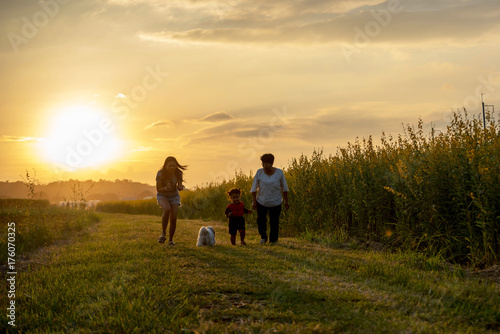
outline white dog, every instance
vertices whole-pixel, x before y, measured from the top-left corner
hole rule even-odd
[[[209,226],[205,227],[206,226],[202,226],[199,231],[199,233],[197,241],[197,246],[210,246],[215,245],[216,242],[215,237],[215,232],[213,228],[214,227]]]

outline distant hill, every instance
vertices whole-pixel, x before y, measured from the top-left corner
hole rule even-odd
[[[112,181],[103,180],[95,181],[90,180],[82,181],[74,180],[53,182],[46,184],[35,184],[35,198],[46,199],[53,203],[66,200],[79,200],[83,198],[87,200],[99,200],[103,201],[118,200],[141,199],[151,197],[156,195],[156,190],[154,186],[125,179]],[[28,189],[27,183],[19,181],[15,182],[4,181],[0,181],[0,198],[28,198]]]

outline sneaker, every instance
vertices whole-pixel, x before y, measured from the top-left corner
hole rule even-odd
[[[267,239],[261,239],[260,242],[260,244],[265,244],[267,241]]]

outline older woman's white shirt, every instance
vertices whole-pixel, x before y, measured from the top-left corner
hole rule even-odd
[[[258,203],[264,206],[268,207],[272,207],[280,205],[282,201],[282,192],[288,192],[288,188],[283,171],[277,168],[274,174],[269,176],[270,175],[265,174],[264,168],[258,169],[254,178],[251,190],[252,193],[258,190],[257,199]]]

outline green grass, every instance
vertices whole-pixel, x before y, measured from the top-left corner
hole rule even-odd
[[[231,246],[225,223],[194,221],[179,221],[175,240],[177,244],[174,248],[157,242],[161,226],[159,217],[102,213],[100,222],[87,228],[88,232],[68,242],[50,246],[32,254],[29,259],[18,265],[16,301],[17,309],[17,331],[31,333],[61,332],[82,333],[181,333],[272,333],[333,333],[403,333],[475,333],[494,332],[500,330],[500,287],[497,283],[433,259],[414,254],[389,253],[334,247],[301,239],[281,238],[277,245],[258,246],[259,237],[254,226],[247,229],[247,246]],[[217,245],[213,247],[195,247],[197,232],[200,226],[208,224],[214,226],[217,233]],[[5,312],[0,312],[2,324],[6,323]],[[1,295],[2,306],[7,296]]]

